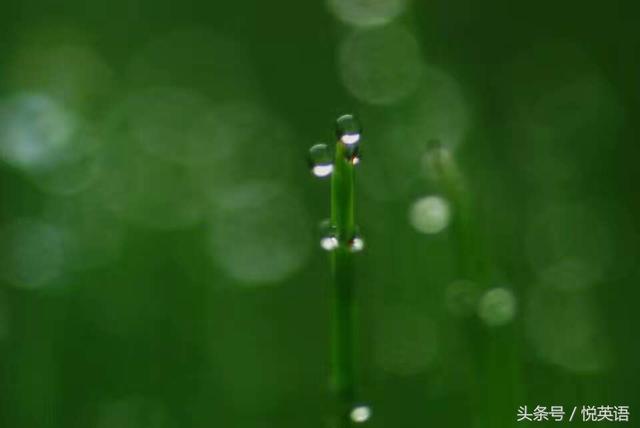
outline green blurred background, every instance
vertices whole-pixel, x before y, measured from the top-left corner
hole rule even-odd
[[[305,157],[312,143],[334,141],[333,120],[344,112],[357,113],[364,126],[356,215],[367,249],[356,257],[363,399],[372,409],[371,427],[496,427],[560,425],[568,422],[516,422],[517,407],[605,405],[630,405],[630,426],[637,426],[635,412],[640,396],[640,347],[635,335],[639,319],[638,148],[640,101],[640,11],[635,1],[553,1],[525,2],[453,0],[205,1],[170,2],[145,0],[101,2],[28,0],[3,2],[0,29],[0,426],[10,428],[326,427],[327,416],[329,263],[319,246],[316,225],[329,214],[329,182],[309,175]]]

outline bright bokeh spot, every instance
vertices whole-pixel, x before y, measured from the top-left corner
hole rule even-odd
[[[449,204],[445,199],[439,196],[427,196],[421,198],[414,202],[409,211],[409,219],[410,223],[418,232],[426,234],[435,234],[444,230],[449,224],[451,216],[451,212]]]
[[[75,155],[74,139],[81,123],[77,116],[52,98],[42,94],[24,93],[3,101],[0,105],[0,156],[4,161],[17,168],[30,172],[35,172],[51,168],[61,161]]]
[[[67,195],[76,193],[89,187],[95,180],[99,172],[96,155],[100,148],[101,141],[95,129],[87,122],[52,97],[39,93],[21,93],[10,98],[0,104],[0,155],[5,162],[19,169],[38,187],[44,192],[57,195]]]
[[[354,31],[341,43],[339,54],[339,72],[345,86],[355,98],[363,102],[375,105],[388,105],[396,103],[406,98],[416,90],[423,72],[423,66],[420,49],[414,36],[405,29],[398,26],[388,26],[373,29]]]
[[[485,292],[479,301],[478,310],[478,315],[483,322],[489,326],[494,327],[504,325],[512,321],[516,314],[517,306],[517,301],[515,296],[511,290],[504,288],[494,288]]]

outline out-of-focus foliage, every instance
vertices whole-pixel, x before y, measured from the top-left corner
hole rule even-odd
[[[639,200],[636,195],[640,103],[638,7],[631,2],[539,2],[528,5],[505,2],[377,0],[194,2],[137,1],[52,3],[41,0],[4,3],[0,27],[0,426],[10,428],[324,427],[327,420],[329,262],[317,242],[316,225],[328,216],[328,185],[307,172],[306,148],[336,138],[325,130],[339,113],[356,112],[364,125],[356,216],[367,247],[357,258],[361,369],[368,422],[371,427],[513,427],[519,405],[633,405],[640,400],[640,347],[631,335],[638,318]]]

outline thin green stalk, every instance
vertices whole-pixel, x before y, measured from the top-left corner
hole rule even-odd
[[[349,412],[357,397],[356,366],[356,306],[354,293],[355,281],[353,255],[350,245],[356,234],[354,210],[354,189],[355,169],[351,152],[353,148],[338,140],[336,146],[331,183],[331,220],[339,245],[331,254],[333,285],[331,292],[331,382],[335,398],[337,425],[344,428],[350,425]]]

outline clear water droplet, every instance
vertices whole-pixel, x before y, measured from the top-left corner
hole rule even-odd
[[[348,247],[350,252],[359,252],[363,250],[364,248],[364,241],[360,235],[356,234],[348,243]]]
[[[321,144],[316,144],[309,149],[309,165],[312,173],[317,177],[322,178],[330,176],[333,171],[333,157],[330,149],[326,144],[320,143]]]
[[[327,251],[333,251],[337,249],[341,246],[343,246],[349,251],[354,253],[362,251],[365,245],[364,242],[357,229],[353,237],[348,240],[340,240],[338,236],[337,228],[331,223],[329,219],[326,219],[321,222],[319,226],[320,236],[320,244],[321,248]]]
[[[331,251],[335,250],[339,246],[339,242],[336,236],[329,235],[327,236],[323,236],[320,241],[320,244],[323,249],[327,251]]]
[[[337,119],[336,124],[336,134],[338,139],[343,143],[348,146],[356,145],[360,141],[361,133],[361,127],[359,121],[352,115],[347,114],[342,116]]]
[[[337,249],[339,245],[339,241],[337,236],[337,232],[335,226],[331,224],[329,220],[325,220],[320,223],[320,230],[321,234],[320,243],[321,248],[327,251],[333,251]]]
[[[355,166],[359,164],[361,159],[359,147],[357,144],[356,144],[348,146],[347,144],[345,147],[345,153],[346,159],[350,164]]]
[[[367,422],[371,417],[372,413],[370,407],[366,405],[357,405],[351,410],[350,415],[351,420],[356,423],[362,423]]]

